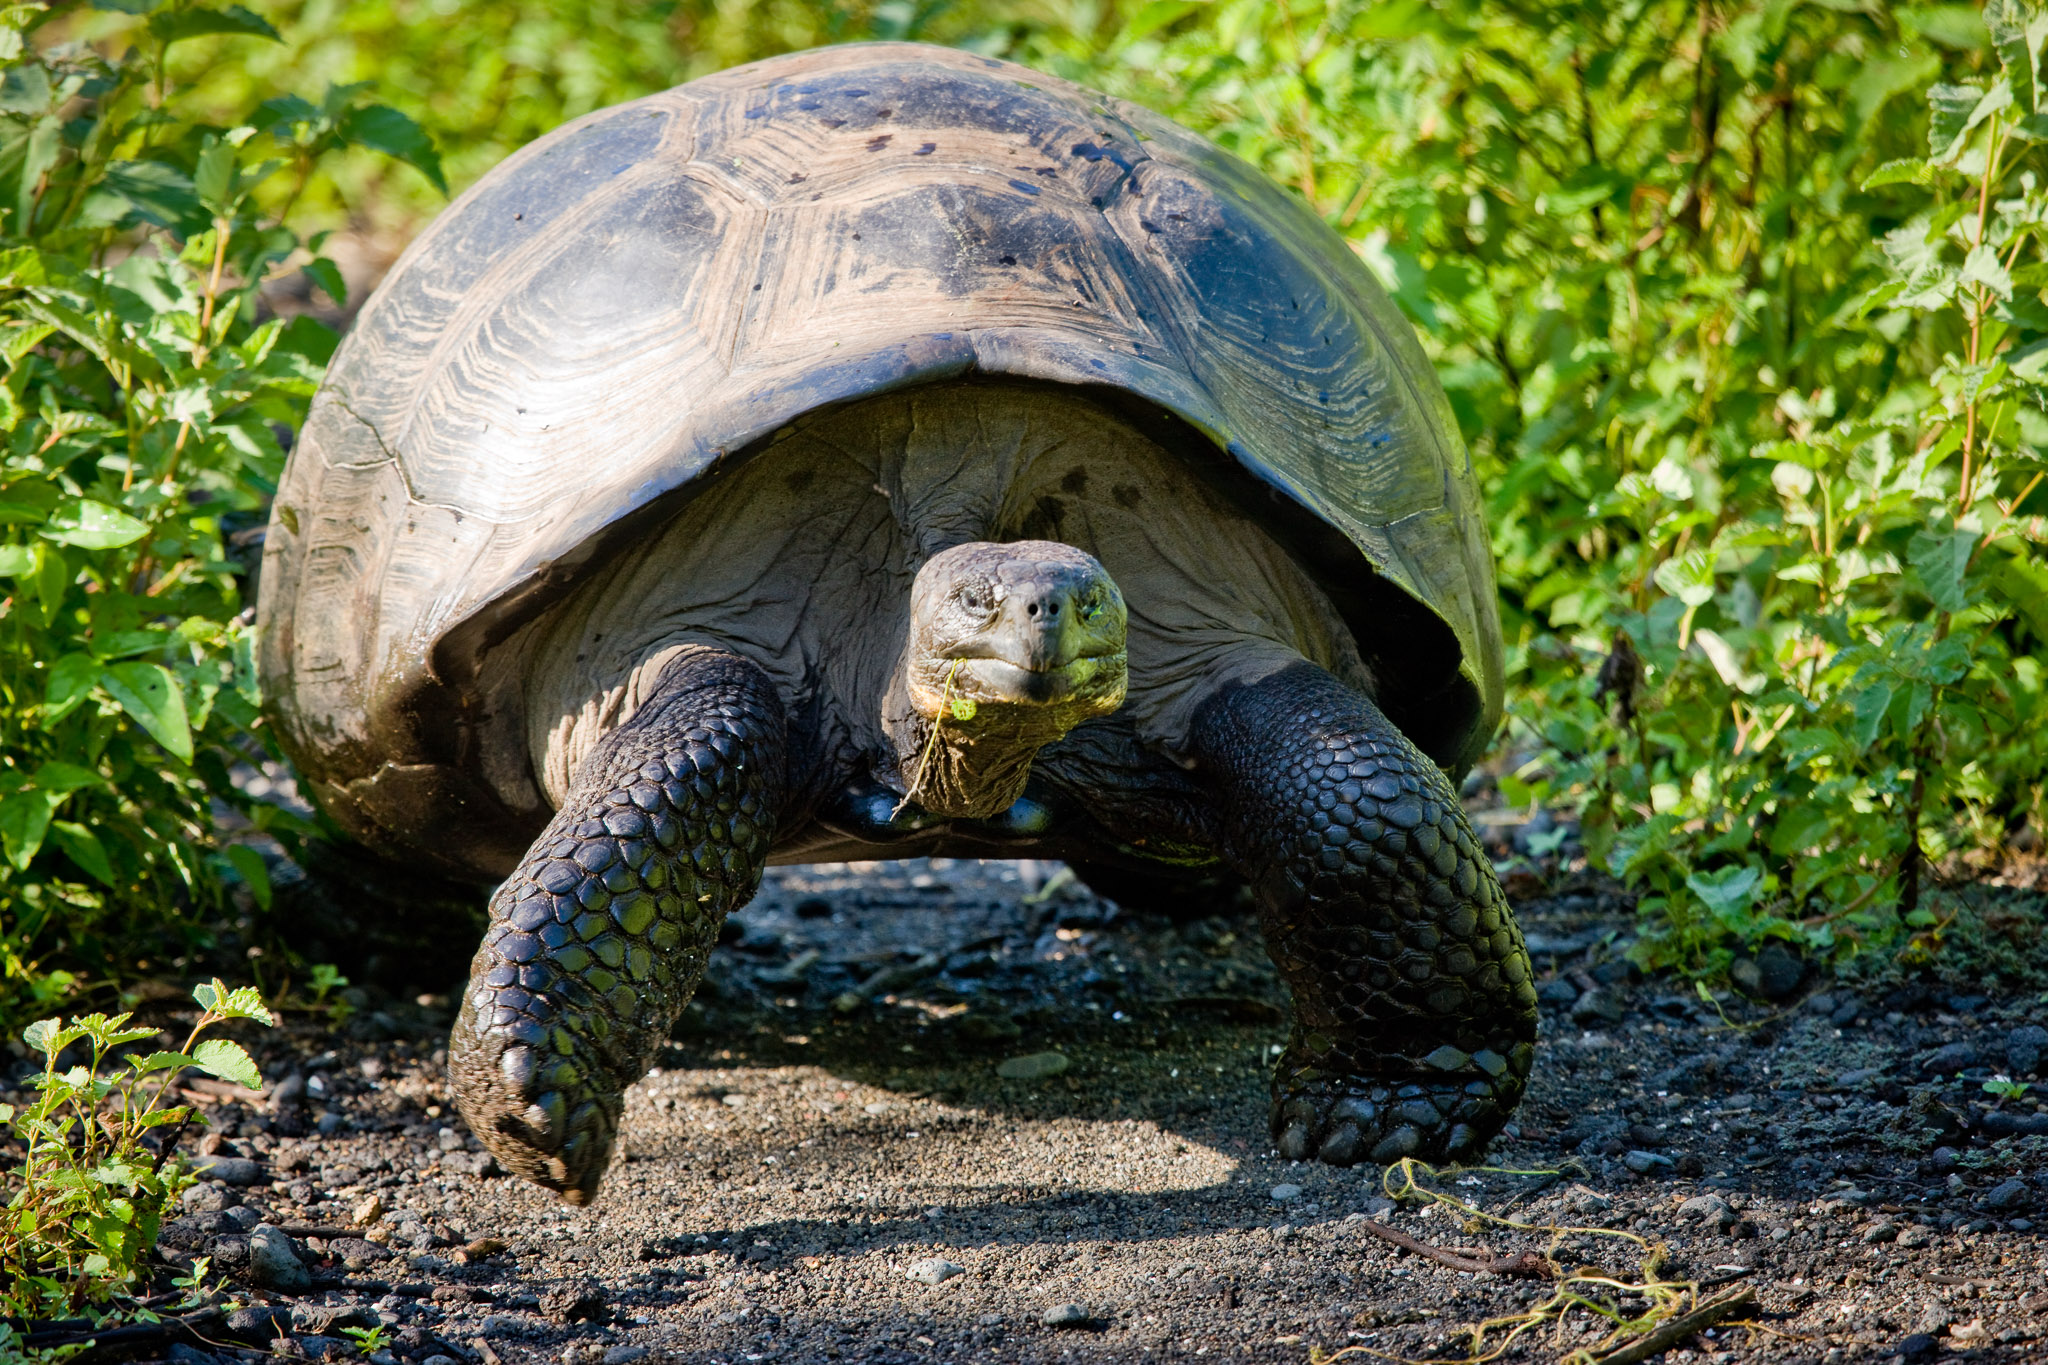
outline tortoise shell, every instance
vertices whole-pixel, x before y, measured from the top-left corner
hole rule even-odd
[[[284,473],[266,541],[258,615],[261,671],[278,735],[324,810],[372,846],[421,850],[453,871],[502,876],[546,819],[527,782],[489,771],[478,730],[508,721],[478,681],[488,654],[559,600],[618,545],[801,416],[897,387],[983,374],[1090,387],[1177,423],[1238,480],[1239,496],[1298,555],[1351,626],[1389,716],[1433,759],[1455,771],[1473,760],[1499,718],[1503,669],[1490,552],[1476,481],[1441,389],[1411,329],[1345,242],[1298,200],[1207,141],[1154,114],[1017,65],[924,45],[867,43],[760,61],[576,120],[508,158],[441,213],[385,278],[339,349]],[[417,849],[425,810],[435,811],[431,849]]]

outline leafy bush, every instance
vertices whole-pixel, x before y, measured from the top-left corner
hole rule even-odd
[[[12,1192],[0,1230],[0,1316],[31,1319],[66,1316],[136,1286],[165,1214],[193,1178],[170,1153],[192,1113],[187,1107],[163,1102],[181,1072],[192,1068],[257,1091],[263,1084],[255,1062],[239,1043],[201,1035],[230,1020],[274,1021],[253,987],[230,990],[218,979],[193,991],[202,1011],[181,1050],[116,1054],[158,1034],[153,1027],[130,1027],[128,1014],[43,1019],[29,1027],[23,1038],[46,1059],[34,1102],[21,1111],[0,1104],[0,1118],[28,1148],[22,1165],[0,1179]],[[86,1062],[60,1069],[60,1057],[79,1042],[90,1048]],[[159,1141],[154,1151],[143,1140],[153,1132]]]
[[[285,208],[300,198],[327,154],[349,143],[406,148],[410,120],[340,89],[318,106],[291,95],[271,100],[218,127],[193,115],[175,78],[181,46],[201,38],[245,44],[277,36],[248,10],[174,0],[108,0],[109,16],[73,4],[0,8],[0,358],[7,367],[0,395],[0,781],[0,1018],[14,1017],[73,988],[77,973],[129,975],[168,927],[198,940],[221,915],[226,880],[245,881],[258,904],[270,896],[261,858],[244,845],[213,851],[216,803],[240,807],[259,828],[276,828],[283,817],[236,795],[228,765],[260,753],[249,631],[229,542],[235,526],[259,525],[284,457],[280,439],[300,422],[334,338],[320,323],[271,315],[261,291],[281,273],[304,270],[339,297],[339,275],[255,196],[272,187]],[[36,969],[57,952],[65,969]]]

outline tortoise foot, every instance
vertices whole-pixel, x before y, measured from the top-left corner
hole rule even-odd
[[[586,1205],[594,1198],[615,1146],[622,1106],[622,1090],[607,1081],[609,1066],[593,1042],[565,1024],[547,1001],[516,988],[472,992],[450,1044],[461,1107],[473,1131],[512,1173],[558,1193],[566,1204]],[[488,992],[490,1004],[473,1007]]]
[[[1296,1016],[1292,1040],[1275,1077],[1271,1129],[1286,1156],[1345,1165],[1410,1157],[1462,1160],[1477,1155],[1505,1123],[1521,1096],[1532,1063],[1537,1013],[1527,954],[1499,885],[1444,775],[1372,703],[1313,666],[1301,665],[1216,697],[1198,716],[1197,741],[1222,796],[1225,853],[1253,886],[1268,950],[1293,991]]]
[[[1283,1057],[1275,1077],[1269,1125],[1281,1154],[1291,1160],[1315,1160],[1344,1168],[1360,1163],[1387,1164],[1408,1156],[1428,1162],[1468,1162],[1478,1159],[1512,1114],[1521,1094],[1532,1050],[1525,1045],[1509,1056],[1484,1051],[1469,1056],[1447,1046],[1431,1056],[1451,1069],[1403,1074],[1348,1075],[1303,1064],[1293,1050]]]
[[[659,694],[592,751],[557,817],[491,899],[489,924],[449,1046],[449,1066],[456,1102],[476,1135],[508,1169],[580,1205],[592,1200],[615,1147],[624,1090],[645,1074],[698,981],[725,914],[751,897],[759,881],[785,785],[785,723],[780,701],[758,667],[708,647],[683,653],[662,675]]]

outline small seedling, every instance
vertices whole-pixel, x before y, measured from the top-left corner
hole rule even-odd
[[[192,1112],[186,1106],[164,1104],[178,1075],[191,1068],[257,1091],[263,1084],[256,1064],[239,1042],[201,1036],[229,1019],[275,1022],[254,988],[230,989],[218,979],[193,991],[202,1012],[181,1050],[139,1054],[120,1051],[157,1035],[155,1028],[131,1026],[129,1013],[40,1020],[24,1031],[24,1039],[47,1058],[34,1102],[22,1108],[0,1104],[0,1117],[28,1147],[24,1162],[3,1178],[11,1194],[0,1228],[0,1316],[30,1318],[64,1316],[105,1301],[136,1283],[167,1209],[194,1178],[170,1155]],[[81,1041],[90,1045],[88,1060],[59,1070],[59,1057]],[[154,1131],[160,1140],[154,1150],[143,1142]]]
[[[349,1337],[355,1341],[361,1354],[367,1357],[384,1348],[389,1344],[387,1330],[382,1324],[366,1328],[353,1327],[340,1329]]]
[[[328,995],[333,991],[349,985],[349,980],[334,964],[322,962],[314,965],[311,969],[308,985],[313,994],[313,1000],[316,1005],[324,1003]]]
[[[2025,1096],[2031,1088],[2029,1083],[2015,1081],[2005,1074],[2000,1073],[1983,1082],[1982,1089],[1984,1093],[2006,1100],[2017,1100]]]

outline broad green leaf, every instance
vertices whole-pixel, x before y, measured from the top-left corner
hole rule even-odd
[[[2000,299],[2010,298],[2013,292],[2013,282],[2001,261],[1998,252],[1988,245],[1979,245],[1970,251],[1965,260],[1961,276],[1964,281],[1982,284]]]
[[[201,203],[216,214],[226,214],[231,207],[236,175],[238,149],[227,141],[209,138],[198,159],[193,179],[194,191]]]
[[[134,661],[111,664],[101,671],[99,683],[139,726],[175,757],[189,764],[194,751],[183,694],[169,670],[156,663]]]
[[[199,1043],[193,1051],[194,1063],[199,1069],[220,1079],[239,1084],[251,1090],[262,1090],[263,1083],[256,1063],[240,1044],[228,1039],[208,1039]]]
[[[2009,372],[2015,376],[2030,383],[2042,383],[2048,375],[2048,339],[2041,339],[2006,354],[2004,358]]]
[[[2048,567],[2023,556],[2008,556],[1991,572],[1990,579],[1995,589],[2025,620],[2035,635],[2037,647],[2048,646]]]
[[[103,844],[95,833],[84,825],[69,821],[52,821],[48,837],[79,867],[96,880],[109,887],[116,886],[115,874]]]
[[[1884,234],[1880,242],[1881,248],[1899,276],[1909,281],[1933,271],[1940,263],[1941,240],[1924,220],[1916,220]]]
[[[1746,865],[1721,869],[1710,873],[1692,873],[1686,877],[1686,886],[1718,917],[1725,917],[1748,910],[1753,902],[1763,874],[1755,867]]]
[[[1855,733],[1858,745],[1866,750],[1876,743],[1879,728],[1893,700],[1894,690],[1888,683],[1877,682],[1854,693],[1851,698],[1851,705],[1856,723]]]
[[[49,539],[83,548],[98,550],[117,548],[136,542],[148,533],[148,524],[122,511],[91,499],[80,499],[60,507],[50,518],[42,534]]]
[[[34,1022],[27,1027],[22,1036],[31,1048],[52,1056],[65,1044],[55,1042],[61,1029],[61,1018],[52,1017]]]
[[[33,115],[48,112],[53,96],[47,69],[39,63],[31,62],[9,66],[0,78],[0,114]]]
[[[2012,99],[2011,87],[2000,81],[1987,90],[1961,85],[1936,85],[1929,90],[1929,144],[1932,162],[1939,163],[1951,162],[1961,150],[1969,133],[1990,116],[2010,106]]]
[[[35,559],[30,547],[18,545],[0,545],[0,575],[13,576],[20,576],[32,573],[35,566]]]
[[[1825,842],[1832,826],[1831,812],[1811,804],[1794,802],[1788,809],[1781,810],[1768,840],[1771,851],[1786,857]]]
[[[95,770],[59,760],[49,760],[39,765],[30,780],[31,786],[58,795],[64,795],[84,787],[108,785],[107,779]]]
[[[18,172],[17,198],[13,207],[16,224],[31,223],[37,207],[37,191],[45,175],[55,166],[62,149],[62,122],[55,114],[48,114],[34,121],[23,147],[22,164]]]
[[[17,248],[0,253],[0,283],[21,288],[45,282],[45,271],[41,255],[31,248]],[[0,358],[4,358],[10,368],[20,363],[21,359],[56,330],[48,323],[8,323],[0,332]]]
[[[60,658],[50,667],[44,706],[45,725],[54,725],[85,699],[99,680],[100,663],[88,655],[74,652]]]
[[[1915,533],[1909,544],[1908,557],[1937,608],[1952,614],[1965,610],[1970,601],[1965,582],[1965,573],[1978,537],[1975,530],[1958,529],[1951,531],[1923,531]]]
[[[175,167],[159,161],[124,161],[111,164],[104,173],[103,184],[122,199],[142,221],[187,237],[204,230],[210,221],[187,175]]]
[[[350,110],[337,129],[345,141],[390,155],[415,167],[444,195],[448,192],[438,153],[429,137],[411,118],[397,110],[383,105],[370,105]]]
[[[243,844],[233,844],[224,850],[226,856],[260,908],[268,911],[272,902],[272,887],[266,864],[257,850]]]
[[[1196,0],[1145,0],[1118,35],[1117,41],[1120,46],[1135,42],[1179,21],[1200,8]]]
[[[193,993],[195,1000],[205,1009],[222,1017],[255,1019],[267,1025],[275,1023],[273,1017],[255,987],[241,987],[230,990],[218,977],[211,982],[196,986]]]
[[[1894,184],[1907,183],[1924,186],[1932,182],[1933,169],[1924,159],[1898,158],[1881,163],[1864,181],[1862,187],[1866,190]]]
[[[346,305],[347,291],[345,280],[334,262],[324,257],[317,257],[308,261],[303,268],[305,272],[329,297],[338,307]]]
[[[282,42],[280,35],[267,21],[240,5],[228,5],[217,9],[200,7],[175,9],[152,17],[149,26],[152,35],[167,44],[198,37],[217,35],[255,36]]]
[[[1690,501],[1695,492],[1695,482],[1691,471],[1679,460],[1667,455],[1650,472],[1651,482],[1661,494],[1674,501]]]
[[[2019,106],[2025,111],[2042,112],[2042,96],[2038,76],[2043,43],[2048,40],[2048,13],[2016,0],[1987,0],[1982,17],[2007,79],[2014,91]]]
[[[63,798],[28,788],[14,793],[0,801],[0,849],[16,869],[25,870],[41,847],[48,830],[52,815]]]
[[[1690,607],[1700,606],[1712,600],[1714,593],[1714,569],[1716,556],[1709,550],[1695,548],[1659,564],[1653,579],[1663,591]]]
[[[157,1051],[144,1056],[129,1055],[127,1064],[140,1075],[168,1069],[193,1065],[195,1060],[188,1054],[170,1051]]]
[[[1967,52],[1980,50],[1989,42],[1985,23],[1974,5],[1963,3],[1901,6],[1894,9],[1894,16],[1904,33],[1927,39],[1941,46]]]

